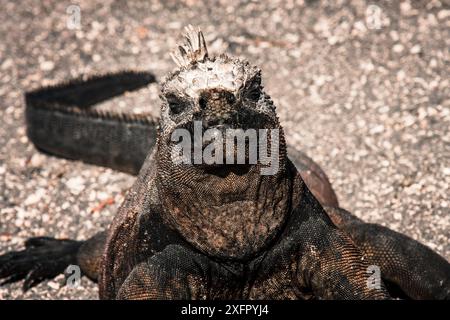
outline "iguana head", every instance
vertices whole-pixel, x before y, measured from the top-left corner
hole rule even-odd
[[[286,151],[283,133],[272,100],[264,91],[261,81],[261,70],[246,61],[225,56],[209,57],[202,31],[188,27],[184,43],[173,57],[178,66],[177,70],[168,76],[162,86],[161,94],[162,104],[157,156],[158,166],[158,184],[164,191],[163,203],[168,210],[168,216],[174,226],[190,241],[200,249],[210,254],[232,258],[247,258],[262,248],[273,237],[284,220],[288,200],[284,199],[286,184]],[[270,175],[261,175],[261,169],[274,164],[263,163],[259,159],[251,163],[253,150],[248,146],[244,147],[244,163],[236,164],[239,152],[237,143],[227,150],[226,140],[229,129],[255,130],[258,140],[267,144],[268,155],[273,156],[276,150],[277,171]],[[191,152],[184,162],[179,160],[179,144],[180,132],[190,134]],[[203,154],[212,141],[219,142],[219,147],[211,153],[214,157],[222,150],[221,155],[212,162],[204,161]],[[200,148],[195,148],[195,134],[201,134]],[[261,207],[268,200],[278,204],[265,208]],[[260,130],[266,130],[265,142],[261,140]],[[227,161],[227,152],[235,162]],[[216,140],[217,135],[222,135],[222,140]],[[273,132],[277,133],[275,142]]]

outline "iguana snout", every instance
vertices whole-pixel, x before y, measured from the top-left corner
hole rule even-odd
[[[237,117],[241,104],[231,91],[220,89],[212,89],[208,90],[204,90],[200,95],[198,100],[199,110],[198,114],[199,118],[204,124],[204,128],[211,128],[217,126],[218,128],[236,125],[236,126],[240,125],[237,122],[238,118]]]

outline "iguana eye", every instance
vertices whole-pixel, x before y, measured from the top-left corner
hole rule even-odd
[[[185,107],[185,103],[179,99],[174,96],[171,96],[167,98],[167,100],[171,114],[177,115],[184,111]]]
[[[244,90],[243,89],[244,98],[249,101],[252,102],[258,102],[261,96],[262,92],[261,80],[260,77],[256,77],[254,78],[248,82]]]
[[[257,102],[259,100],[261,93],[260,89],[257,87],[255,88],[253,88],[250,90],[245,94],[245,98],[253,102]]]

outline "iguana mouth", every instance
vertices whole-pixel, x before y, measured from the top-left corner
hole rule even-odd
[[[229,165],[225,164],[221,165],[216,165],[212,164],[214,165],[209,165],[204,167],[204,172],[207,174],[219,177],[220,178],[226,178],[230,176],[230,174],[232,174],[236,176],[243,176],[247,174],[248,174],[251,169],[252,165],[246,164],[239,164]]]

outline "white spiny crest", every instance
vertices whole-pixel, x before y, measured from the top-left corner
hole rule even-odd
[[[188,25],[185,29],[186,33],[184,37],[185,39],[185,43],[179,46],[177,51],[170,54],[175,63],[180,67],[186,66],[194,62],[201,61],[208,57],[208,53],[205,40],[203,34],[199,28],[194,29],[193,25]]]

